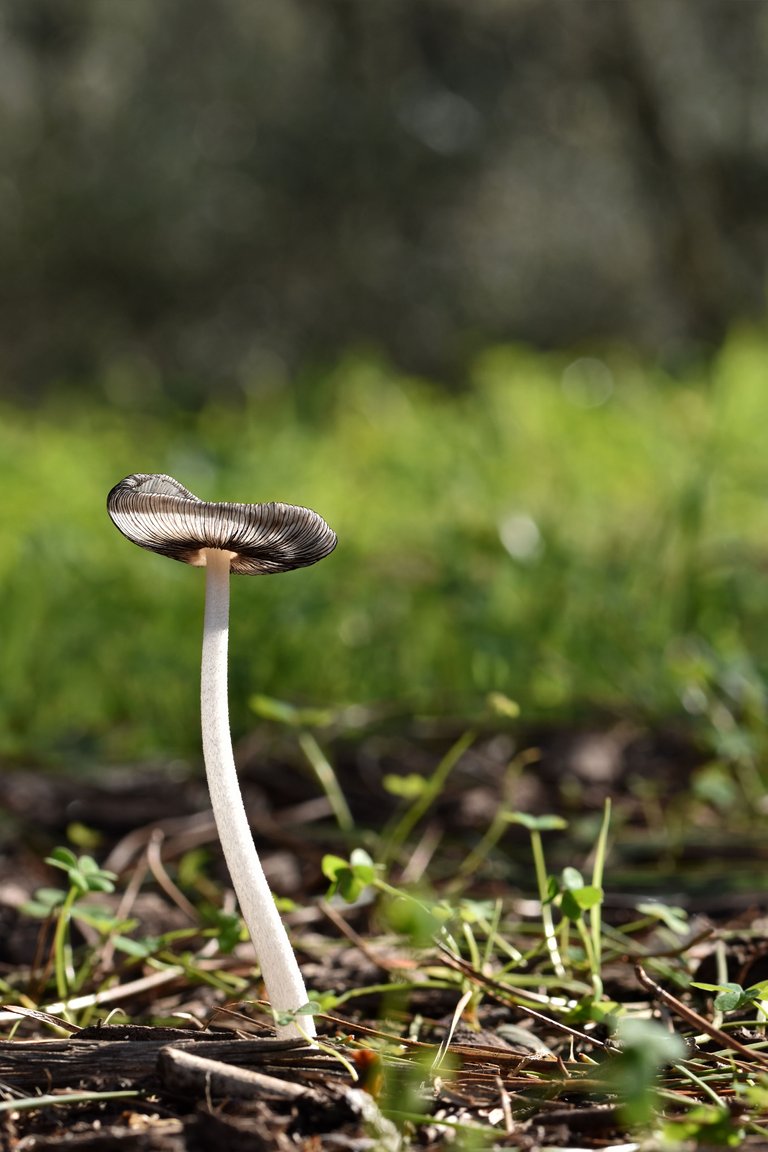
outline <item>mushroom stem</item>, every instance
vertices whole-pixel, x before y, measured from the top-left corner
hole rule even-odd
[[[306,1005],[308,999],[305,986],[285,928],[278,912],[255,847],[240,790],[233,754],[229,724],[227,673],[230,561],[231,552],[206,548],[206,588],[201,683],[201,703],[203,751],[212,806],[225,858],[244,921],[249,931],[271,1006],[275,1012],[294,1011]],[[277,1025],[278,1038],[315,1037],[315,1028],[312,1016],[301,1016],[301,1032],[295,1023]]]

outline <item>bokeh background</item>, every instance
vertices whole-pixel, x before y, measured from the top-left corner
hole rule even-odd
[[[763,676],[768,665],[766,395],[765,270],[768,240],[768,7],[749,0],[387,0],[226,0],[204,6],[173,0],[8,0],[0,12],[0,448],[0,750],[54,763],[197,754],[197,682],[202,604],[201,574],[130,547],[104,515],[106,491],[128,472],[169,472],[206,499],[282,500],[316,507],[340,533],[339,550],[316,568],[281,578],[233,581],[232,710],[236,736],[259,722],[257,694],[359,720],[376,712],[474,717],[516,701],[529,719],[579,717],[593,710],[648,719],[693,715],[721,741],[753,757],[764,719]]]

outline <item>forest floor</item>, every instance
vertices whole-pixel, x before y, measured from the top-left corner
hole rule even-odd
[[[231,905],[202,774],[182,764],[99,769],[75,777],[5,764],[0,865],[0,1021],[0,1149],[16,1152],[74,1149],[186,1152],[205,1150],[521,1149],[768,1148],[768,1062],[760,1009],[762,981],[768,980],[766,843],[750,782],[732,783],[686,733],[605,721],[586,728],[536,732],[484,731],[454,747],[462,734],[424,723],[333,742],[327,748],[349,816],[340,820],[291,738],[254,734],[237,751],[253,830],[318,1010],[318,1047],[276,1040],[253,972],[250,945],[232,935]],[[72,894],[65,874],[44,861],[64,843],[116,876],[114,890]],[[352,902],[328,896],[329,856],[353,884]],[[616,1018],[654,1026],[650,1033],[616,1033]],[[602,875],[594,874],[601,829],[609,828]],[[541,900],[537,863],[552,877],[549,902]],[[724,985],[732,1000],[712,1002]]]

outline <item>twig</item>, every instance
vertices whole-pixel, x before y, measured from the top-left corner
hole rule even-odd
[[[724,1046],[737,1052],[742,1056],[768,1067],[768,1055],[744,1045],[734,1037],[716,1027],[695,1011],[687,1006],[653,980],[646,972],[640,964],[635,964],[635,974],[640,984],[647,991],[651,992],[654,997],[696,1029],[704,1033]]]
[[[127,999],[178,979],[186,974],[182,966],[173,966],[134,981],[90,994],[80,996],[46,1006],[44,1012],[54,1015]],[[0,1011],[0,1023],[17,1023],[19,1011],[8,1005],[5,1011]],[[26,1010],[20,1014],[27,1014]]]
[[[589,1045],[604,1048],[605,1044],[597,1038],[572,1028],[555,1018],[551,1018],[528,1005],[515,1000],[516,989],[506,986],[484,975],[440,945],[440,949],[446,962],[482,985],[499,1000],[508,1005],[511,1001],[523,1012],[542,1023],[567,1034]],[[518,995],[525,1000],[529,994],[521,990]]]
[[[174,904],[178,907],[193,924],[198,924],[200,918],[196,909],[172,880],[165,868],[162,858],[162,846],[165,836],[163,829],[158,827],[152,831],[146,849],[146,856],[147,864],[153,876],[160,887]]]
[[[233,1098],[266,1098],[280,1100],[295,1100],[303,1098],[317,1099],[317,1093],[310,1087],[253,1070],[235,1066],[179,1048],[169,1047],[162,1048],[158,1055],[158,1071],[167,1090],[181,1095],[201,1097],[206,1093]]]

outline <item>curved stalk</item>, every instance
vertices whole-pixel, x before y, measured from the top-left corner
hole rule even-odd
[[[227,675],[230,552],[206,549],[206,590],[201,685],[202,742],[209,790],[215,819],[224,855],[243,918],[250,934],[271,1006],[276,1013],[294,1011],[306,1005],[308,999],[304,982],[284,926],[278,912],[255,847],[243,802],[233,756],[229,723]],[[302,1016],[300,1027],[293,1023],[276,1026],[279,1038],[315,1037],[315,1028],[312,1016]]]

